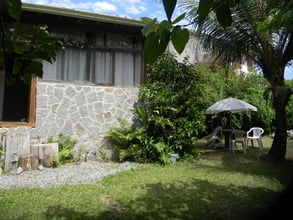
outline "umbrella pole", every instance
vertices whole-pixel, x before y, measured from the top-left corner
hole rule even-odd
[[[232,129],[232,128],[231,120],[232,122],[231,118],[232,118],[231,112],[228,112],[227,121],[227,125],[228,129]]]
[[[230,143],[229,145],[230,141],[230,133],[232,129],[231,122],[231,118],[232,114],[231,112],[227,112],[227,124],[226,126],[227,130],[226,128],[225,139],[225,148],[230,148]]]

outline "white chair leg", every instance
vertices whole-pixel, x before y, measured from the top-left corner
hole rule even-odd
[[[263,148],[263,144],[261,139],[258,139],[258,143],[261,151]]]
[[[246,141],[243,141],[242,145],[243,147],[243,152],[245,156],[246,154]]]
[[[233,153],[235,153],[235,149],[236,145],[235,147],[236,143],[235,140],[232,140],[231,143],[231,148]]]
[[[248,148],[249,144],[249,139],[246,139],[246,145]]]

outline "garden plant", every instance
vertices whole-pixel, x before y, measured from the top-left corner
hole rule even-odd
[[[196,147],[202,149],[202,156],[197,160],[182,159],[173,164],[163,166],[152,163],[140,163],[136,169],[107,177],[93,184],[81,184],[74,186],[67,186],[51,188],[28,188],[0,189],[0,219],[105,219],[218,219],[222,220],[233,219],[278,219],[280,214],[290,216],[291,212],[287,205],[292,203],[292,194],[287,195],[292,178],[293,140],[288,138],[288,149],[285,162],[277,164],[267,163],[257,158],[261,153],[259,148],[249,148],[245,157],[242,152],[231,153],[232,151],[207,149],[204,140],[200,139],[195,143]],[[264,136],[264,154],[268,151],[272,140],[270,136]],[[279,203],[279,196],[287,199]]]

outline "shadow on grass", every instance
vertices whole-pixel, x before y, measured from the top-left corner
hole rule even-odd
[[[72,208],[64,208],[59,205],[57,206],[50,206],[47,210],[45,214],[43,219],[64,219],[68,219],[72,220],[76,219],[89,220],[96,219],[96,217],[88,214],[85,212],[79,212]]]
[[[216,160],[220,161],[221,165],[216,168],[220,171],[245,173],[252,175],[262,176],[266,178],[270,178],[278,181],[285,186],[293,183],[293,159],[286,159],[285,161],[278,163],[271,162],[260,159],[260,156],[267,153],[268,149],[262,150],[262,151],[257,147],[249,147],[245,156],[242,151],[237,152],[233,154],[229,149],[218,149],[210,150],[206,148],[201,148],[205,151],[203,158],[210,160]],[[293,146],[289,146],[287,149],[290,147],[290,151]]]
[[[277,193],[264,188],[237,187],[233,185],[228,187],[214,184],[207,181],[195,179],[188,184],[181,182],[170,184],[154,183],[156,184],[148,184],[144,186],[146,193],[141,196],[127,202],[117,199],[112,199],[112,205],[108,204],[107,211],[95,215],[91,215],[85,212],[77,212],[76,210],[59,206],[51,206],[44,214],[44,219],[134,219],[214,219],[223,219],[227,220],[232,219],[258,219],[277,195]],[[263,203],[265,200],[266,204]]]
[[[95,220],[106,219],[185,219],[197,219],[201,220],[218,219],[233,220],[252,219],[278,219],[279,215],[291,214],[287,208],[286,204],[292,204],[292,186],[279,197],[281,193],[267,189],[267,188],[230,185],[219,185],[209,181],[196,179],[196,175],[188,183],[179,181],[174,183],[154,183],[141,186],[145,193],[136,197],[125,195],[119,195],[115,198],[110,198],[106,204],[102,202],[96,205],[106,206],[106,211],[100,212],[92,210],[90,212],[76,210],[87,210],[86,207],[79,209],[67,207],[63,207],[59,205],[49,207],[43,214],[44,219],[91,219]],[[233,155],[231,151],[223,150],[209,151],[205,156],[209,159],[216,159],[221,160],[220,166],[213,169],[220,173],[223,171],[247,173],[268,178],[276,179],[284,185],[289,184],[293,169],[293,161],[287,161],[282,164],[274,164],[261,161],[255,156],[259,154],[259,148],[251,148],[246,156],[239,152]],[[194,163],[191,168],[199,168],[198,164]]]

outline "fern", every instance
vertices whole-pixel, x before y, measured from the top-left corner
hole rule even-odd
[[[64,164],[68,162],[72,162],[73,160],[73,149],[75,145],[78,142],[70,136],[66,134],[59,134],[57,138],[51,137],[48,138],[48,143],[58,143],[59,147],[59,151],[58,153],[53,159],[54,166],[59,166],[60,164]]]
[[[142,163],[149,162],[159,162],[163,164],[169,164],[170,160],[168,154],[171,150],[169,146],[162,142],[155,143],[155,141],[152,137],[147,135],[146,129],[145,125],[138,128],[131,128],[129,122],[124,119],[120,118],[119,121],[121,127],[111,128],[105,136],[107,139],[119,149],[119,157],[121,161],[129,161],[144,162]],[[144,113],[141,107],[139,113],[143,118]]]
[[[130,137],[129,136],[133,131],[131,127],[129,122],[125,119],[123,118],[119,118],[118,120],[120,124],[120,127],[118,127],[110,128],[109,132],[106,133],[104,137],[107,139],[112,143],[120,148],[125,148],[128,146]]]

